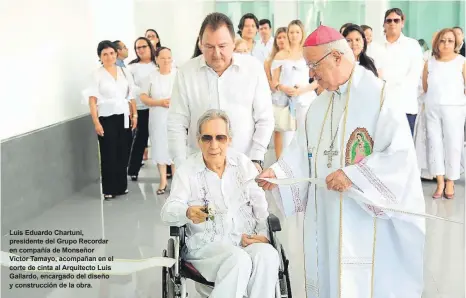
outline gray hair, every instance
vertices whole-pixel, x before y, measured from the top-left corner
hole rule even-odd
[[[356,62],[355,61],[355,58],[353,52],[349,46],[347,41],[345,40],[347,39],[341,39],[329,43],[322,46],[328,51],[336,50],[343,54],[343,56],[347,59],[352,63]]]
[[[197,128],[198,126],[197,132],[197,136],[198,140],[201,136],[201,133],[202,125],[211,120],[220,119],[222,119],[225,123],[227,127],[227,135],[230,139],[232,136],[231,123],[229,118],[227,114],[223,110],[215,109],[211,109],[207,111],[199,118]]]

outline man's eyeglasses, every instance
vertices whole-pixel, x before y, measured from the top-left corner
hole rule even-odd
[[[201,141],[204,143],[211,143],[215,136],[216,141],[223,144],[227,142],[228,138],[228,136],[224,135],[218,135],[214,136],[210,135],[202,135],[201,137]]]
[[[391,18],[387,19],[384,21],[388,24],[391,24],[393,21],[395,24],[399,24],[401,21],[401,19],[400,18],[390,19]]]
[[[324,60],[327,56],[331,54],[333,52],[329,52],[326,54],[320,59],[317,62],[313,63],[308,63],[307,65],[311,71],[314,71],[319,65],[320,62]]]

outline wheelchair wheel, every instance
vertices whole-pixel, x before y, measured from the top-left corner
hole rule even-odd
[[[174,279],[173,268],[169,268],[163,267],[162,272],[162,298],[175,298],[175,288]],[[171,238],[170,240],[169,238],[167,250],[164,250],[164,257],[173,258],[175,257],[175,253],[174,249],[175,249],[174,239]]]
[[[289,261],[286,257],[286,255],[282,245],[280,245],[281,247],[280,248],[284,267],[283,270],[283,276],[280,280],[280,284],[282,297],[292,298],[291,288],[290,277],[288,269]]]
[[[168,288],[167,290],[168,285],[167,284],[167,280],[169,280],[168,271],[169,270],[165,267],[162,267],[162,298],[168,298],[168,292],[167,294]],[[163,254],[162,255],[163,257],[167,257],[167,250],[163,250]]]

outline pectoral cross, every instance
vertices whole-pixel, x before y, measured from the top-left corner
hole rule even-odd
[[[324,155],[327,155],[328,159],[327,167],[330,168],[332,167],[332,164],[333,156],[337,156],[338,155],[338,151],[334,151],[333,148],[333,146],[330,146],[329,150],[325,150],[324,153]]]

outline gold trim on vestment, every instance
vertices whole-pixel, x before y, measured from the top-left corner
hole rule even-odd
[[[344,160],[345,162],[345,141],[346,127],[348,112],[348,106],[350,98],[351,85],[354,71],[354,68],[349,80],[349,82],[347,87],[348,93],[346,102],[345,111],[343,122],[343,128],[341,132],[342,134],[341,142],[340,161],[340,166],[342,169],[345,165]],[[340,228],[339,251],[339,297],[341,298],[342,292],[342,265],[343,231],[343,193],[340,193]]]

